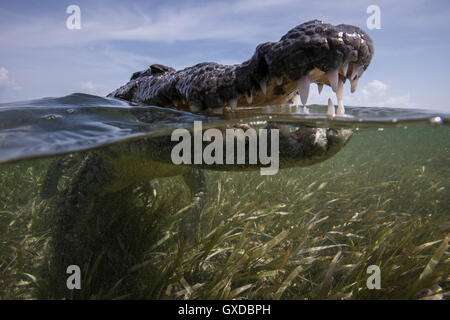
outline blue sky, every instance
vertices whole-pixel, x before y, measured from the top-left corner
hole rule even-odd
[[[105,95],[126,82],[134,71],[146,69],[150,64],[161,63],[180,69],[205,60],[225,64],[241,63],[251,57],[258,43],[276,41],[290,29],[303,22],[317,18],[333,24],[345,23],[359,26],[368,32],[375,44],[375,55],[371,65],[361,79],[356,93],[351,95],[348,82],[345,86],[344,104],[349,105],[423,108],[450,111],[449,73],[450,69],[450,6],[449,0],[371,1],[342,0],[338,1],[289,0],[169,1],[63,1],[2,1],[0,3],[0,102],[64,95],[77,92]],[[73,3],[81,8],[81,30],[68,30],[66,8]],[[366,12],[367,7],[373,4],[381,8],[381,29],[368,30],[366,23],[369,16]],[[319,96],[313,87],[308,102],[326,104],[328,96],[335,98],[328,87]]]

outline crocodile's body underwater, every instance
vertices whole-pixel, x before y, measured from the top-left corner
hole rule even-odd
[[[311,81],[317,83],[320,91],[323,85],[329,85],[336,92],[338,104],[336,115],[345,115],[342,100],[344,81],[350,79],[352,92],[356,89],[357,81],[369,64],[374,52],[372,41],[361,29],[347,25],[334,26],[315,20],[298,26],[290,31],[277,42],[260,44],[251,59],[239,65],[225,66],[213,63],[204,63],[179,71],[160,65],[153,65],[147,70],[134,73],[129,82],[109,95],[135,103],[188,110],[195,113],[233,113],[241,107],[284,104],[299,94],[302,102],[305,106]],[[61,192],[57,192],[58,181],[67,166],[74,166],[74,161],[64,157],[51,164],[44,182],[42,194],[46,197],[57,194],[54,206],[55,225],[53,235],[56,267],[64,278],[66,266],[78,262],[73,260],[83,260],[75,249],[83,234],[75,227],[81,216],[91,209],[98,198],[125,188],[139,181],[168,176],[181,175],[191,190],[195,205],[183,220],[180,234],[186,239],[195,234],[206,190],[205,179],[200,169],[231,170],[244,170],[260,168],[262,164],[246,165],[174,165],[171,160],[171,151],[176,142],[171,141],[170,136],[146,138],[84,153],[77,163],[77,171],[68,180]],[[350,129],[315,128],[298,125],[285,130],[285,124],[269,123],[265,126],[270,136],[272,129],[279,129],[279,169],[309,165],[328,159],[339,151],[348,141],[352,134]],[[329,105],[329,113],[334,113],[334,106]],[[138,114],[136,118],[143,119],[148,115]],[[65,295],[67,290],[63,287],[60,295]]]

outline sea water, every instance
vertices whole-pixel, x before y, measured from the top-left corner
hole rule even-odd
[[[129,104],[119,100],[75,93],[65,97],[0,104],[0,299],[74,298],[203,299],[441,299],[448,298],[449,286],[450,130],[446,113],[408,109],[346,107],[346,118],[326,116],[326,106],[310,106],[310,114],[303,114],[291,106],[247,110],[228,118]],[[191,192],[179,175],[138,182],[127,189],[102,194],[102,202],[93,199],[92,209],[78,208],[76,212],[90,212],[77,218],[74,227],[81,236],[71,265],[79,267],[79,277],[71,278],[73,268],[63,274],[54,264],[56,241],[52,236],[58,210],[55,200],[67,187],[89,150],[103,150],[142,139],[170,134],[176,128],[192,128],[194,121],[201,121],[208,127],[268,121],[324,128],[347,128],[353,130],[353,136],[345,147],[332,158],[308,167],[285,169],[272,176],[261,176],[258,171],[249,172],[204,170],[206,179],[206,201],[200,213],[201,223],[194,242],[183,241],[179,236],[179,225],[192,207]],[[42,197],[41,190],[49,165],[63,157],[73,159],[69,169],[65,170],[53,194]],[[80,288],[69,285],[79,280]]]

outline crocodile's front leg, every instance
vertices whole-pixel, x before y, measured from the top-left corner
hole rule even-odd
[[[40,193],[41,199],[48,199],[57,194],[58,190],[58,186],[59,180],[63,174],[66,170],[75,166],[85,154],[81,153],[79,154],[72,154],[61,156],[57,158],[51,162],[48,168],[41,187]]]
[[[86,255],[85,248],[80,244],[84,242],[83,236],[85,229],[89,227],[89,222],[85,221],[88,216],[105,185],[109,180],[109,176],[104,166],[102,158],[96,153],[90,153],[83,161],[66,189],[62,191],[55,201],[53,213],[53,248],[54,252],[52,260],[54,276],[52,286],[54,290],[56,298],[69,297],[72,292],[66,288],[66,280],[68,275],[66,273],[67,267],[71,265],[84,265]]]
[[[128,190],[129,181],[125,179],[120,179],[121,175],[112,165],[110,155],[106,152],[89,152],[84,157],[66,187],[58,195],[56,191],[58,182],[62,174],[74,164],[63,157],[50,165],[41,193],[47,197],[57,195],[52,201],[53,222],[52,231],[53,240],[52,273],[50,284],[55,298],[69,298],[74,291],[67,290],[66,281],[68,276],[66,272],[68,266],[77,265],[81,267],[82,272],[91,266],[99,254],[98,249],[103,245],[99,243],[90,243],[87,236],[96,226],[102,234],[103,225],[109,221],[99,217],[103,208],[112,197],[121,196]],[[185,212],[179,228],[180,239],[190,243],[195,242],[198,238],[200,227],[200,214],[204,204],[206,193],[205,178],[203,172],[193,167],[183,170],[172,165],[177,170],[170,174],[162,170],[168,165],[149,161],[129,163],[128,169],[140,165],[146,167],[150,167],[150,171],[169,176],[181,173],[187,185],[190,189],[193,201],[192,207]],[[142,174],[144,170],[137,170],[140,174],[141,181],[135,177],[135,182],[152,180],[152,174],[146,175]],[[122,181],[119,188],[117,183],[118,179]],[[106,212],[106,217],[111,214],[114,212]],[[132,174],[128,170],[125,174]]]

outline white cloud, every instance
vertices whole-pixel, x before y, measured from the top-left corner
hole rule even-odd
[[[395,95],[391,93],[387,84],[379,80],[372,80],[363,87],[360,91],[356,90],[355,94],[349,96],[347,100],[349,105],[371,106],[384,107],[411,108],[415,107],[417,105],[411,99],[411,94],[409,93],[399,95]]]
[[[414,102],[409,92],[400,95],[392,93],[387,84],[379,80],[373,80],[365,84],[362,88],[358,88],[354,94],[350,93],[348,80],[344,86],[344,95],[343,99],[344,105],[352,106],[375,107],[415,108],[419,105],[415,102]],[[336,94],[327,86],[325,86],[321,95],[319,95],[313,84],[311,87],[311,99],[308,100],[308,103],[325,104],[329,97],[331,97],[334,103],[337,104]]]
[[[385,96],[388,86],[379,80],[374,80],[370,82],[363,88],[363,93],[367,95],[374,93]]]
[[[103,85],[99,84],[94,84],[93,82],[89,81],[83,81],[85,82],[81,82],[80,87],[83,90],[81,91],[86,93],[93,94],[98,94],[96,95],[104,94],[105,90],[107,90],[107,87]]]
[[[8,75],[8,70],[5,68],[0,66],[0,85],[4,85],[9,82]]]
[[[19,90],[20,88],[16,83],[14,80],[10,79],[8,74],[9,72],[5,67],[1,66],[0,67],[0,87],[4,87],[13,89],[14,90]]]

